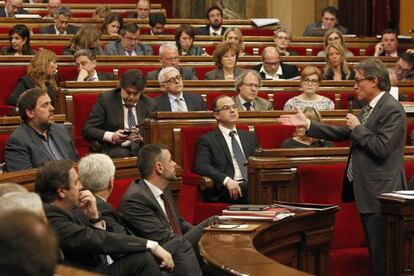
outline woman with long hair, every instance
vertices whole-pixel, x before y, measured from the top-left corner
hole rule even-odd
[[[102,27],[101,30],[102,34],[107,35],[120,35],[120,31],[123,26],[123,20],[122,16],[118,13],[114,12],[110,12],[104,19],[102,23]]]
[[[56,101],[56,96],[57,84],[55,78],[57,70],[57,55],[53,52],[49,50],[45,49],[40,49],[35,55],[28,66],[27,75],[20,78],[18,82],[16,87],[8,99],[8,104],[12,105],[16,105],[18,99],[21,94],[25,91],[31,88],[38,87],[46,91],[51,99],[52,101],[52,106]]]
[[[354,75],[353,71],[348,68],[346,60],[346,54],[344,48],[339,44],[334,43],[330,45],[326,48],[326,54],[325,58],[326,60],[326,64],[324,69],[323,78],[325,80],[337,80],[335,81],[344,80],[350,80],[354,79]]]
[[[100,41],[101,33],[94,25],[88,24],[84,24],[80,29],[70,40],[63,50],[63,55],[73,55],[77,51],[83,49],[88,49],[95,55],[102,55],[103,52],[100,46]]]
[[[245,55],[245,49],[243,36],[239,28],[235,27],[228,27],[223,35],[223,37],[222,41],[224,42],[229,41],[238,44],[239,48],[240,51],[239,56],[241,56]]]
[[[317,56],[321,57],[325,57],[326,53],[326,48],[333,43],[340,44],[344,49],[347,57],[351,57],[355,55],[352,52],[348,50],[342,33],[338,29],[334,28],[333,28],[326,31],[324,37],[324,50],[321,51],[317,53]]]
[[[175,35],[175,39],[176,45],[179,51],[179,55],[184,56],[199,56],[204,54],[202,48],[197,46],[193,45],[195,36],[195,30],[191,25],[183,24],[177,28]]]
[[[9,33],[9,38],[10,46],[5,47],[1,49],[1,54],[6,55],[34,55],[35,51],[31,48],[30,43],[30,31],[26,25],[22,24],[18,24],[13,26]]]

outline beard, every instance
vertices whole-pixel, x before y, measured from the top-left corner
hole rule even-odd
[[[219,29],[221,26],[222,24],[223,23],[217,20],[214,21],[214,22],[209,25],[214,29]]]

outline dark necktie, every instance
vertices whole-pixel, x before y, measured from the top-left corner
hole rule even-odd
[[[130,129],[136,125],[135,117],[134,117],[132,109],[133,108],[135,107],[128,106],[128,116],[127,114],[128,125],[129,129]],[[138,143],[134,142],[131,141],[131,151],[136,155],[138,155],[139,149],[140,148]]]
[[[248,112],[249,110],[250,112],[252,104],[250,102],[246,102],[243,104]]]
[[[235,137],[236,133],[236,131],[230,131],[229,136],[230,134],[231,139],[231,143],[233,152],[233,154],[236,160],[240,170],[243,178],[246,183],[248,181],[247,174],[247,167],[245,166],[246,160],[245,155],[244,155],[239,143]]]
[[[216,32],[213,32],[212,34],[213,36],[217,36],[220,35]]]
[[[169,221],[172,232],[177,235],[181,235],[181,230],[175,217],[173,214],[173,212],[168,199],[165,195],[164,193],[160,195],[161,198],[164,202],[165,209],[167,217]]]
[[[368,104],[362,108],[360,114],[361,114],[360,119],[361,117],[361,124],[364,125],[367,121],[371,111],[372,107]],[[353,159],[352,156],[352,152],[351,154],[347,170],[347,177],[350,182],[354,181],[353,180],[353,167],[352,163]]]

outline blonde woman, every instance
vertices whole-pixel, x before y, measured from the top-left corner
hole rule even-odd
[[[344,49],[347,57],[351,57],[355,55],[352,52],[347,49],[344,39],[343,35],[338,29],[334,28],[325,32],[324,39],[324,47],[325,49],[319,52],[318,52],[317,56],[321,57],[325,57],[326,53],[326,48],[333,43],[336,43],[341,45]]]
[[[239,28],[235,27],[230,27],[229,29],[228,27],[223,35],[223,37],[222,41],[224,42],[229,41],[238,44],[239,48],[240,51],[239,56],[241,56],[245,55],[245,48],[244,43],[243,36]]]
[[[353,71],[348,68],[346,60],[346,54],[344,48],[339,44],[334,44],[329,45],[326,49],[326,55],[325,57],[326,61],[326,65],[324,69],[323,78],[325,80],[337,80],[335,81],[344,80],[354,80],[354,75]]]
[[[65,47],[63,51],[63,55],[73,55],[77,51],[83,49],[89,49],[95,55],[102,55],[103,52],[99,44],[100,43],[101,31],[97,29],[94,25],[88,24],[82,26],[78,32],[73,36]]]
[[[37,52],[31,61],[28,67],[27,75],[20,78],[18,82],[16,87],[8,99],[8,105],[16,105],[19,97],[23,92],[31,88],[38,87],[46,91],[51,99],[53,105],[56,101],[56,95],[57,85],[55,79],[56,74],[57,70],[57,63],[56,65],[57,55],[53,52],[46,49],[42,49]]]

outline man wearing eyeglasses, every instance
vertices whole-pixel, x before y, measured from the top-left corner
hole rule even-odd
[[[183,92],[184,85],[179,71],[174,67],[167,67],[162,69],[158,75],[158,80],[160,84],[162,91],[167,92],[160,96],[155,99],[157,111],[170,111],[177,112],[196,111],[200,111],[205,110],[205,103],[201,95],[190,93],[192,92]]]
[[[107,44],[105,48],[105,54],[110,55],[132,56],[147,55],[152,55],[153,53],[152,49],[150,46],[140,43],[139,40],[140,31],[137,25],[133,23],[125,24],[121,30],[121,40],[113,41]]]
[[[178,49],[175,43],[167,42],[161,45],[159,49],[159,55],[161,64],[161,68],[148,72],[147,76],[147,80],[158,80],[158,76],[161,70],[166,67],[173,67],[177,68],[181,75],[183,80],[198,80],[195,70],[191,67],[179,67],[179,54]]]
[[[290,79],[298,77],[300,74],[297,66],[293,65],[285,64],[280,61],[280,56],[278,51],[274,46],[270,46],[265,48],[262,52],[262,63],[255,66],[254,65],[252,69],[260,73],[261,78],[267,80],[279,80]]]
[[[267,100],[258,96],[259,91],[262,82],[261,77],[256,71],[250,70],[245,70],[242,74],[237,77],[235,81],[235,90],[239,94],[233,97],[233,98],[239,110],[252,111],[260,111],[273,110],[273,105]]]
[[[23,2],[23,0],[6,0],[4,8],[0,9],[0,17],[14,17],[16,13],[17,14],[28,14],[28,12],[22,8]]]
[[[146,84],[145,78],[139,70],[134,69],[130,69],[123,74],[120,80],[120,88],[117,88],[107,93],[102,93],[93,107],[83,129],[83,135],[85,139],[99,145],[101,152],[105,153],[113,158],[132,156],[137,156],[139,150],[143,141],[142,130],[139,126],[143,124],[144,120],[155,107],[155,104],[153,99],[143,94]]]
[[[254,132],[237,129],[236,125],[239,115],[236,104],[231,97],[222,95],[216,99],[213,106],[213,112],[214,116],[218,122],[218,128],[200,137],[197,143],[196,158],[194,172],[200,175],[211,177],[214,182],[214,187],[203,191],[204,199],[209,202],[247,203],[247,190],[248,185],[247,168],[247,160],[260,145]]]
[[[404,52],[400,57],[396,63],[392,70],[395,74],[396,78],[398,81],[407,80],[414,80],[414,74],[413,70],[414,64],[414,53],[408,52]]]
[[[347,202],[355,200],[359,211],[366,238],[373,267],[373,275],[385,275],[384,262],[385,219],[381,212],[381,206],[376,197],[381,194],[398,190],[406,189],[406,182],[404,168],[404,149],[407,127],[407,120],[405,112],[401,104],[390,95],[390,82],[387,69],[379,59],[370,58],[361,62],[355,66],[355,83],[354,87],[358,100],[366,104],[357,116],[347,113],[345,126],[333,126],[309,121],[299,109],[296,115],[282,115],[279,121],[284,124],[307,128],[307,136],[334,141],[352,140],[347,166],[344,175],[342,195],[343,202]]]

